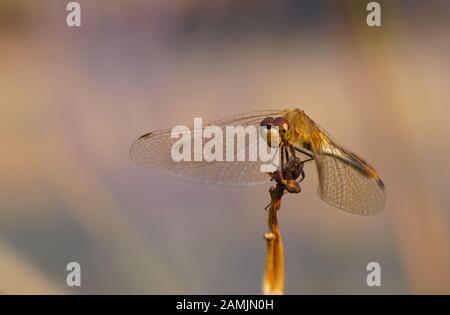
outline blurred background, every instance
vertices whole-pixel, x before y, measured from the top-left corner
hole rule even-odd
[[[213,120],[253,110],[300,107],[343,145],[358,153],[375,166],[388,188],[385,212],[375,217],[359,217],[331,207],[318,198],[315,166],[309,164],[302,194],[285,196],[279,217],[285,246],[287,294],[382,294],[450,293],[450,169],[449,78],[450,62],[450,1],[381,1],[382,28],[369,28],[366,24],[366,1],[259,1],[255,0],[93,1],[81,0],[81,28],[69,28],[66,24],[66,1],[1,0],[0,7],[0,138],[2,145],[0,160],[0,293],[41,293],[256,294],[260,293],[266,247],[262,235],[267,231],[265,205],[269,202],[268,185],[245,187],[209,186],[180,182],[160,171],[135,166],[127,156],[131,142],[144,132],[192,122],[193,116]],[[66,287],[66,263],[77,260],[82,267],[81,288]],[[373,260],[381,264],[382,287],[369,288],[366,284],[366,265]]]

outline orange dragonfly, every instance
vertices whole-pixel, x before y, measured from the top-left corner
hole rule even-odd
[[[336,143],[324,130],[300,109],[290,109],[286,110],[274,110],[256,111],[227,118],[209,123],[221,128],[225,136],[226,126],[232,125],[247,126],[274,126],[278,127],[280,141],[279,145],[282,164],[285,164],[299,152],[309,157],[308,161],[314,161],[317,168],[319,179],[318,193],[321,198],[332,206],[360,215],[372,215],[381,212],[385,203],[385,188],[383,183],[374,168],[360,157]],[[168,169],[171,174],[181,178],[200,183],[234,185],[247,185],[267,183],[270,177],[260,171],[260,161],[188,161],[176,162],[171,157],[171,150],[176,140],[171,137],[171,128],[144,134],[132,143],[130,150],[130,157],[137,164],[148,167]],[[245,142],[245,147],[237,148],[236,152],[245,149],[250,144]]]

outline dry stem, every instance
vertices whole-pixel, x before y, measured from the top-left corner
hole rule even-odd
[[[278,224],[277,213],[280,208],[282,195],[285,189],[284,185],[277,183],[276,187],[271,187],[270,192],[271,198],[271,202],[268,217],[268,221],[269,231],[264,236],[267,242],[267,253],[265,270],[263,282],[263,294],[269,295],[278,294],[284,294],[284,260],[282,239]]]

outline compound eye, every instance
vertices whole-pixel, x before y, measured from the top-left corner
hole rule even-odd
[[[279,127],[280,130],[287,130],[289,126],[288,121],[286,118],[282,117],[278,117],[273,120],[273,125]]]
[[[268,128],[266,129],[271,129],[271,128],[273,124],[274,119],[272,117],[269,117],[265,118],[265,119],[261,121],[260,126],[265,126]]]

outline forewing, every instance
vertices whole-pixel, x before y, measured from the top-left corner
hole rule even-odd
[[[137,139],[132,145],[130,149],[130,157],[137,164],[148,167],[169,169],[170,174],[183,179],[200,183],[212,183],[232,185],[244,185],[255,184],[266,182],[269,178],[267,174],[260,171],[261,161],[235,161],[214,161],[183,161],[177,162],[172,159],[171,154],[171,150],[177,139],[171,139],[171,129],[167,129],[146,134]],[[266,117],[279,115],[281,110],[267,110],[247,113],[212,122],[207,125],[213,125],[221,128],[224,136],[224,147],[226,144],[226,126],[238,126],[246,127],[252,125],[258,127],[261,121]],[[235,150],[235,158],[239,151],[243,150],[247,151],[250,141],[245,141],[245,145],[240,147],[236,145]],[[193,151],[194,128],[189,128],[192,136],[191,147]],[[209,139],[205,139],[204,143]]]
[[[314,158],[317,166],[319,177],[319,184],[318,193],[321,198],[332,206],[342,209],[355,214],[364,215],[373,215],[382,211],[385,203],[385,190],[384,185],[374,169],[366,162],[355,154],[343,148],[328,136],[329,135],[315,123],[310,132],[316,133],[313,145]]]

